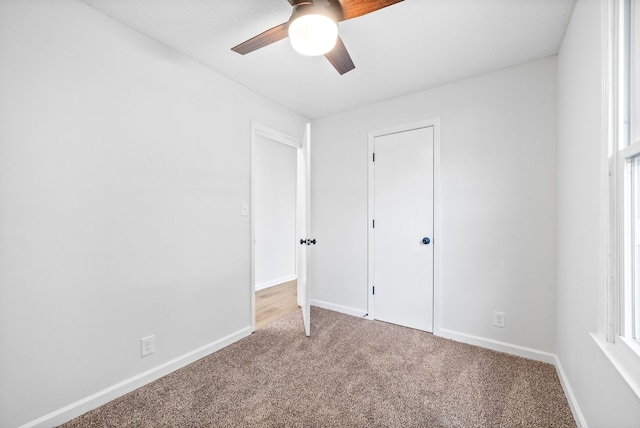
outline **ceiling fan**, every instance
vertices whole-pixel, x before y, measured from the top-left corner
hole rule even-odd
[[[272,28],[232,48],[235,52],[244,55],[283,39],[289,37],[295,50],[306,55],[324,55],[341,75],[356,68],[342,40],[338,34],[338,22],[362,16],[404,0],[287,0],[293,7],[292,15],[288,21]]]

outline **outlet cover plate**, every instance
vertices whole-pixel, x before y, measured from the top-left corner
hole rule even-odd
[[[493,326],[504,328],[506,323],[506,315],[504,312],[494,311],[493,314]]]
[[[141,357],[144,357],[149,355],[155,352],[155,335],[150,335],[152,336],[148,336],[141,339]]]

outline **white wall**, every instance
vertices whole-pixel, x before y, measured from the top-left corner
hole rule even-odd
[[[296,173],[297,149],[258,135],[254,147],[254,178],[255,254],[255,274],[256,290],[295,279],[296,274]]]
[[[240,203],[250,201],[250,123],[251,119],[292,135],[302,135],[305,120],[73,0],[0,1],[0,354],[0,426],[18,426],[207,345],[250,328],[250,218],[240,216]],[[440,326],[445,329],[557,354],[589,427],[638,425],[640,403],[588,335],[597,330],[598,298],[602,268],[601,91],[600,0],[579,0],[558,59],[557,242],[556,237],[556,61],[552,58],[497,72],[314,121],[312,234],[319,242],[313,249],[311,276],[314,301],[357,313],[367,310],[367,135],[368,131],[440,116],[442,126]],[[156,334],[156,353],[141,360],[139,338]],[[506,329],[490,327],[494,308],[507,312]],[[558,260],[556,312],[556,243]]]
[[[0,275],[0,427],[19,426],[220,339],[250,330],[250,217],[239,216],[241,203],[250,201],[250,136],[252,120],[301,138],[306,120],[73,0],[0,1]],[[140,359],[140,337],[156,335],[156,354]]]
[[[599,298],[603,280],[604,256],[603,180],[606,173],[603,169],[602,96],[603,83],[602,54],[604,47],[602,43],[603,0],[578,0],[558,57],[558,234],[557,353],[588,427],[637,427],[640,423],[640,402],[597,347],[589,333],[598,331],[600,304]]]
[[[312,192],[312,230],[319,243],[313,250],[311,270],[312,298],[314,303],[363,315],[367,310],[367,137],[369,131],[437,117],[441,117],[441,235],[433,239],[441,250],[439,317],[440,327],[449,331],[553,353],[555,345],[555,309],[556,119],[556,59],[549,58],[535,62],[466,80],[313,121]],[[506,329],[492,327],[493,310],[506,311]]]

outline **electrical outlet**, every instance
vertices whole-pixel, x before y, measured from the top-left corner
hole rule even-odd
[[[504,312],[494,311],[493,314],[493,326],[504,328],[506,323],[506,315]]]
[[[141,339],[141,357],[144,357],[151,354],[155,352],[155,335],[150,335],[152,336],[148,336]]]

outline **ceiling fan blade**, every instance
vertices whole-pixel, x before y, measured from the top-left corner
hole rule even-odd
[[[249,53],[285,38],[288,36],[287,23],[283,23],[268,30],[230,49],[242,55]]]
[[[341,8],[342,6],[343,16],[342,20],[346,20],[362,16],[367,14],[403,1],[404,0],[340,0]]]
[[[329,52],[325,56],[338,72],[341,76],[342,75],[349,71],[353,70],[355,66],[341,38],[338,36],[335,47]]]

